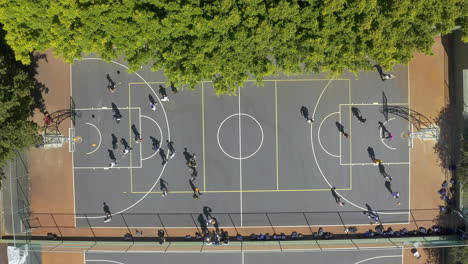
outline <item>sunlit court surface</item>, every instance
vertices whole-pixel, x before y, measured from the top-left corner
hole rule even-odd
[[[107,63],[97,58],[86,58],[71,65],[72,94],[76,116],[72,133],[81,140],[72,143],[73,152],[76,223],[77,227],[206,227],[208,217],[216,217],[218,226],[226,227],[369,225],[373,221],[368,214],[378,215],[380,223],[409,223],[410,158],[408,133],[411,133],[408,117],[388,113],[387,108],[408,110],[409,94],[407,67],[397,66],[393,73],[397,78],[383,80],[377,71],[331,78],[323,74],[291,77],[275,76],[267,78],[260,87],[253,81],[246,81],[235,95],[216,95],[211,81],[202,82],[193,90],[167,85],[162,74],[151,72],[146,68],[129,75],[125,63],[117,61]],[[108,222],[104,210],[104,202],[113,217]],[[172,141],[175,153],[167,146]]]

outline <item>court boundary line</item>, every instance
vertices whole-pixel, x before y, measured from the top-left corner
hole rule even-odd
[[[402,252],[406,249],[402,246],[403,247],[391,246],[376,246],[378,247],[340,248],[304,248],[300,249],[296,248],[284,248],[283,250],[277,249],[242,249],[246,254],[260,252],[273,252],[278,253],[290,251],[297,252],[309,252],[313,251],[330,253],[335,252],[342,252],[351,251],[349,252],[359,251],[363,249],[371,251],[383,251],[389,249],[393,249],[397,250],[401,248]],[[178,251],[166,251],[167,246],[162,246],[161,251],[150,250],[148,251],[134,250],[122,251],[100,250],[93,250],[93,249],[84,251],[82,255],[89,254],[96,254],[111,253],[120,254],[133,253],[131,254],[139,253],[143,253],[154,254],[158,253],[181,254],[231,254],[238,253],[240,254],[241,250],[237,249],[230,249],[226,248],[222,250],[208,250],[204,251],[196,250],[190,251],[186,250]],[[271,241],[280,242],[280,241],[271,240]]]
[[[266,193],[279,192],[309,192],[316,191],[314,192],[325,191],[330,191],[330,189],[287,189],[283,190],[269,189],[270,190],[265,189],[266,190],[229,190],[221,191],[223,190],[217,191],[203,191],[206,193],[236,193],[240,192],[245,193],[262,192]],[[171,193],[193,193],[193,191],[171,191]],[[349,191],[352,189],[348,188],[338,188],[335,190],[342,191]],[[152,193],[156,194],[160,194],[163,192],[159,191],[155,191],[157,192],[149,192]],[[148,192],[133,191],[135,192],[130,192],[133,193],[146,193]]]
[[[278,107],[277,88],[277,82],[275,81],[274,91],[275,93],[275,134],[276,144],[275,148],[276,162],[276,189],[279,190],[279,157],[278,138]]]
[[[150,226],[142,227],[132,226],[131,229],[162,229],[166,228],[181,229],[195,229],[198,227],[194,226],[190,227],[186,226]],[[313,227],[344,227],[344,224],[336,225],[314,224],[316,225],[304,225],[276,226],[273,227],[277,228],[297,228],[304,227],[302,228]],[[97,227],[93,227],[93,229],[99,228],[100,229],[112,229],[119,228],[128,230],[128,227],[124,226],[114,226],[110,227],[102,226]],[[397,223],[389,222],[382,222],[382,225],[406,225],[411,224],[408,222],[395,222]],[[245,228],[271,228],[271,225],[267,225],[265,226],[245,226]],[[368,223],[364,224],[356,224],[352,223],[350,224],[346,224],[346,226],[371,226]],[[223,226],[224,229],[228,228],[235,229],[235,226]],[[396,215],[398,214],[393,214]]]
[[[73,211],[75,216],[73,218],[74,222],[74,226],[75,228],[77,227],[76,218],[76,199],[75,180],[75,175],[74,156],[74,152],[72,152],[71,155],[72,175],[72,181],[73,191],[72,189],[73,195]],[[70,86],[70,96],[73,101],[73,78],[72,74],[73,70],[73,64],[70,64],[69,67],[70,72],[69,76]],[[73,119],[70,119],[70,127],[74,127],[73,123]]]
[[[408,158],[410,163],[408,166],[408,208],[410,211],[411,207],[411,159],[412,155],[411,154],[413,146],[413,139],[411,136],[411,148],[409,148],[408,153],[409,154]],[[408,94],[408,108],[411,109],[411,92],[410,71],[410,67],[408,64],[407,69],[408,78],[407,76]],[[411,131],[412,134],[413,132],[413,126],[411,122],[411,115],[408,115],[408,122],[409,128]],[[411,219],[411,215],[409,213],[408,215],[408,221],[412,220]]]
[[[204,84],[202,81],[202,88],[201,86],[202,93],[201,91],[202,103],[201,101],[202,107],[202,144],[203,170],[203,188],[204,192],[207,192],[206,187],[206,166],[205,159],[206,161],[205,150],[205,114],[204,95]]]
[[[237,88],[238,104],[239,121],[238,122],[239,142],[239,169],[240,187],[239,185],[240,193],[239,191],[240,197],[240,227],[243,227],[243,213],[242,215],[243,207],[243,195],[242,188],[243,190],[242,171],[242,136],[241,115],[241,92],[240,94],[241,87]]]

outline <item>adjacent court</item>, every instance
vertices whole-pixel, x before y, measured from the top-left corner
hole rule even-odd
[[[240,264],[272,264],[295,263],[299,264],[306,263],[343,263],[358,264],[362,263],[367,264],[399,264],[403,263],[403,252],[399,249],[387,249],[383,250],[373,250],[321,252],[303,252],[299,251],[291,252],[273,252],[269,251],[261,252],[230,252],[208,253],[196,253],[192,252],[188,253],[139,253],[135,252],[131,253],[119,253],[89,252],[85,254],[85,264],[104,264],[111,263],[120,264],[139,263],[143,264],[148,263],[159,263],[163,264],[172,263],[189,263],[193,264],[212,263]]]
[[[160,73],[153,73],[146,69],[128,75],[125,64],[118,62],[107,63],[97,58],[87,58],[72,64],[72,96],[75,103],[76,121],[73,133],[82,138],[81,142],[73,142],[76,226],[111,227],[190,227],[203,225],[203,208],[210,207],[222,226],[296,226],[357,225],[370,223],[363,211],[372,211],[378,214],[382,223],[407,223],[409,219],[409,148],[408,135],[411,131],[408,119],[382,112],[386,106],[408,107],[407,67],[396,66],[395,79],[382,81],[376,71],[357,75],[346,74],[337,79],[325,76],[271,77],[260,86],[248,80],[235,96],[216,96],[211,82],[201,82],[195,91],[168,86]],[[111,222],[104,224],[103,202],[109,205],[113,218]],[[173,158],[169,157],[168,142],[173,142],[176,152]],[[304,106],[313,122],[308,123],[301,113]],[[344,204],[340,206],[330,190],[336,186],[336,193]],[[202,194],[198,200],[191,198],[197,187]],[[169,192],[165,197],[161,194],[165,186]],[[399,198],[393,198],[391,192],[399,192]],[[168,96],[169,101],[162,101],[164,93]]]

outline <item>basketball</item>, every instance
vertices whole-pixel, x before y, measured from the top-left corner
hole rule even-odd
[[[92,144],[93,147],[96,147],[96,144]]]

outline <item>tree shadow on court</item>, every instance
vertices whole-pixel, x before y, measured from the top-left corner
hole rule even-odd
[[[437,153],[439,157],[440,162],[440,166],[445,169],[449,169],[450,166],[459,164],[461,159],[462,151],[462,123],[463,118],[461,109],[457,109],[452,103],[443,108],[440,113],[435,122],[440,128],[439,138],[434,148]]]

